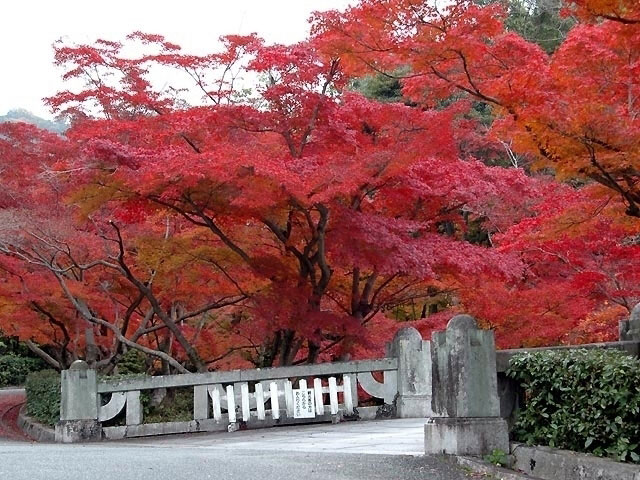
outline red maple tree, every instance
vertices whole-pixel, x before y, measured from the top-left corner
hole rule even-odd
[[[534,202],[538,185],[520,171],[487,167],[477,160],[460,161],[451,128],[452,113],[373,102],[347,90],[340,61],[323,56],[311,42],[288,46],[265,46],[255,37],[226,37],[224,52],[200,57],[185,54],[161,37],[134,33],[129,40],[143,43],[151,50],[134,59],[122,55],[123,44],[102,41],[90,46],[57,46],[56,60],[67,69],[66,78],[83,78],[86,87],[78,92],[64,92],[49,100],[52,106],[76,119],[50,166],[65,193],[61,208],[75,212],[67,231],[78,242],[77,229],[89,229],[84,264],[70,254],[63,264],[38,265],[54,275],[71,304],[84,320],[121,333],[123,320],[113,315],[107,320],[82,307],[88,295],[98,295],[105,274],[134,291],[175,338],[195,368],[205,369],[202,350],[215,348],[188,341],[186,331],[194,326],[195,314],[171,316],[171,312],[195,310],[204,326],[216,323],[209,311],[192,305],[206,296],[221,298],[214,306],[226,305],[232,288],[234,305],[224,312],[234,334],[247,337],[253,362],[260,365],[318,360],[322,355],[345,355],[356,344],[381,342],[367,326],[380,313],[434,294],[434,282],[456,275],[478,275],[489,270],[507,278],[519,274],[520,263],[509,255],[464,241],[464,232],[475,219],[493,229],[525,214]],[[147,77],[153,68],[184,70],[210,104],[202,106],[185,106],[193,92],[179,87],[157,92]],[[78,293],[68,292],[59,270],[83,272]],[[244,93],[234,88],[242,75],[265,79],[253,92]],[[20,256],[9,240],[4,251],[15,258]],[[16,138],[8,149],[25,148]],[[509,212],[500,199],[511,197]],[[171,225],[172,235],[165,234],[164,224]],[[144,315],[136,310],[135,323]],[[99,272],[93,283],[88,275]]]
[[[441,9],[418,0],[365,0],[345,13],[329,12],[315,17],[311,39],[292,45],[267,45],[255,35],[223,37],[221,50],[207,55],[190,55],[158,35],[135,33],[122,42],[100,40],[90,45],[55,45],[56,61],[72,87],[47,100],[54,110],[73,119],[72,128],[61,137],[21,124],[0,126],[0,161],[5,172],[0,200],[0,266],[6,274],[0,286],[0,328],[23,339],[58,369],[82,355],[106,370],[113,369],[127,349],[138,349],[156,359],[162,371],[202,370],[247,364],[265,366],[379,353],[400,320],[412,319],[424,334],[440,326],[453,311],[468,310],[497,331],[500,345],[527,345],[611,338],[614,323],[638,300],[635,235],[640,205],[637,177],[640,143],[637,31],[634,6],[614,7],[603,2],[574,2],[584,18],[608,20],[576,26],[553,56],[505,29],[502,9],[459,0]],[[348,89],[352,78],[372,72],[401,77],[407,105],[376,102]],[[515,168],[518,154],[535,160],[527,169],[489,167],[476,157],[506,147]],[[485,131],[469,115],[473,100],[488,104],[494,120]],[[427,317],[427,309],[439,302],[449,311]],[[548,172],[572,186],[550,180]]]

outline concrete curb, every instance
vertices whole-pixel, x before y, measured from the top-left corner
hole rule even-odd
[[[25,391],[24,387],[20,386],[8,386],[4,387],[0,387],[0,394],[3,393],[24,393]]]
[[[627,463],[617,462],[611,459],[599,457],[593,455],[541,446],[528,446],[523,444],[511,442],[511,453],[515,460],[514,466],[522,471],[534,473],[543,479],[552,480],[560,479],[567,480],[640,480],[640,465]]]
[[[52,443],[55,442],[55,434],[54,430],[37,422],[25,414],[25,405],[20,410],[18,417],[18,425],[26,436],[38,442]]]
[[[473,457],[455,456],[456,462],[459,466],[468,468],[477,473],[481,473],[500,480],[541,480],[541,479],[522,473],[496,466],[492,464]]]

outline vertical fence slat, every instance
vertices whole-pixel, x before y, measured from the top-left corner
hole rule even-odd
[[[213,414],[215,421],[220,421],[222,416],[221,409],[221,399],[219,387],[220,386],[216,385],[209,390],[210,394],[212,400]]]
[[[348,414],[353,414],[354,411],[353,404],[352,392],[351,377],[350,375],[343,375],[343,394],[345,409]]]
[[[314,378],[314,391],[316,407],[316,415],[324,415],[323,391],[322,382],[321,378]]]
[[[351,386],[352,400],[354,408],[359,406],[359,401],[358,395],[357,380],[357,376],[358,375],[354,374],[353,375],[349,375],[351,380]]]
[[[126,425],[138,425],[142,423],[143,417],[143,413],[140,400],[140,391],[139,390],[135,391],[130,391],[126,392]]]
[[[241,394],[242,416],[244,422],[249,421],[250,417],[249,389],[248,383],[241,383]]]
[[[272,418],[279,419],[280,414],[279,410],[278,387],[276,382],[271,382],[270,385],[271,412]]]
[[[234,390],[233,386],[229,385],[226,389],[226,395],[228,411],[228,417],[229,423],[236,423],[236,414]]]
[[[330,410],[333,415],[338,414],[338,391],[336,382],[336,378],[332,376],[333,377],[329,377],[329,386],[330,406]]]
[[[286,407],[286,415],[291,418],[294,416],[293,394],[291,381],[288,380],[284,382],[285,403]]]
[[[261,383],[257,383],[255,386],[255,393],[256,403],[257,415],[259,420],[265,420],[264,396],[263,387]]]
[[[209,394],[207,385],[197,385],[193,387],[194,391],[194,395],[193,416],[194,420],[200,420],[209,418]]]

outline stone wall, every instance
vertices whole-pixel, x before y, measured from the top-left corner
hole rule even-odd
[[[511,453],[514,459],[513,467],[533,477],[548,480],[640,480],[640,467],[636,465],[617,462],[613,460],[575,452],[544,447],[532,447],[517,443],[511,443]]]

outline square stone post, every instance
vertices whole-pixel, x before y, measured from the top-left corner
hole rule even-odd
[[[425,453],[430,454],[485,455],[497,449],[509,453],[508,429],[506,421],[500,417],[500,406],[498,397],[495,346],[493,332],[479,329],[473,317],[466,315],[459,315],[450,320],[445,332],[436,332],[432,336],[433,375],[435,386],[433,397],[433,409],[436,415],[425,424]]]
[[[102,433],[101,425],[98,419],[99,398],[97,390],[97,380],[95,370],[89,369],[87,363],[81,360],[76,360],[69,369],[61,372],[61,393],[60,420],[55,427],[55,438],[57,442],[70,443],[84,441],[100,440]]]
[[[621,320],[619,323],[619,341],[640,341],[640,302],[632,310],[630,316],[628,320]]]
[[[421,334],[414,328],[408,327],[398,330],[390,346],[390,355],[398,359],[398,371],[397,375],[398,391],[396,398],[396,413],[399,418],[426,418],[434,415],[431,408],[432,386],[431,347],[430,341],[423,341]]]
[[[208,419],[211,408],[211,403],[210,399],[207,385],[195,385],[194,388],[194,405],[193,416],[194,420],[201,420]]]

